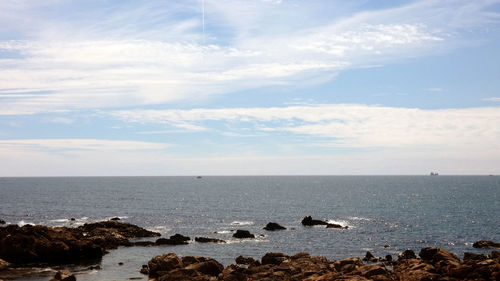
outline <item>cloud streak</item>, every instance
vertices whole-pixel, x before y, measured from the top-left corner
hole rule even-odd
[[[108,18],[98,17],[101,23],[88,26],[86,21],[75,21],[71,27],[73,35],[64,30],[64,21],[60,19],[44,25],[28,39],[0,41],[0,51],[18,54],[18,58],[0,58],[0,115],[30,114],[63,110],[151,105],[205,98],[245,90],[275,85],[298,85],[312,80],[321,81],[343,70],[429,54],[454,42],[455,33],[465,26],[448,22],[448,18],[454,18],[449,5],[434,1],[426,1],[396,9],[356,13],[350,17],[317,20],[305,28],[290,30],[286,27],[291,15],[312,17],[312,11],[286,6],[285,2],[253,1],[249,2],[207,1],[208,15],[221,31],[226,27],[230,35],[220,36],[214,30],[208,43],[204,46],[201,41],[196,2],[167,6],[158,2],[140,5],[134,10],[118,9]],[[491,19],[484,10],[490,1],[478,1],[470,6],[458,1],[462,17],[469,20],[467,28],[483,24],[486,18]],[[265,32],[277,5],[290,13],[287,20],[274,28],[284,28],[279,36]],[[245,3],[255,13],[262,12],[262,25],[234,6]],[[439,20],[419,16],[446,5],[446,14]],[[8,1],[14,11],[27,9],[28,2]],[[170,7],[174,11],[192,13],[185,18],[175,18],[174,13],[167,13]],[[133,25],[116,25],[126,20],[135,21]],[[140,22],[147,15],[151,17],[143,27]],[[154,23],[163,16],[165,24]],[[42,93],[32,97],[32,92]],[[56,1],[51,5],[61,5]],[[386,18],[390,13],[391,21]],[[95,38],[110,38],[105,40]]]
[[[168,126],[179,126],[176,124],[191,124],[196,128],[203,127],[207,130],[214,130],[207,121],[216,121],[231,125],[234,130],[233,134],[248,134],[249,127],[254,133],[263,133],[284,132],[296,135],[308,135],[320,138],[327,138],[317,142],[325,145],[336,147],[355,147],[359,148],[382,147],[392,148],[403,147],[441,147],[445,149],[455,148],[480,147],[487,149],[499,149],[500,137],[500,130],[497,125],[500,121],[500,111],[497,107],[484,108],[449,109],[437,110],[425,110],[414,108],[398,108],[375,106],[344,104],[324,104],[319,105],[260,108],[195,109],[187,110],[145,110],[115,111],[109,114],[113,117],[128,123],[153,124],[162,124]],[[237,128],[246,128],[239,132]]]

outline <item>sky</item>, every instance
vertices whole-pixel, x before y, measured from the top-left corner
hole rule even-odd
[[[148,1],[122,0],[1,0],[0,8],[0,176],[151,176],[184,175],[425,175],[434,170],[444,175],[477,175],[500,174],[500,0],[439,0],[410,1],[362,0],[353,1],[321,0],[152,0]]]

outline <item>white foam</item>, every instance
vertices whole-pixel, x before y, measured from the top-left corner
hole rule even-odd
[[[227,239],[226,244],[231,244],[248,243],[265,243],[270,241],[266,239],[261,239],[255,238],[257,239],[234,239],[228,240]]]
[[[348,217],[349,220],[366,221],[371,221],[373,220],[369,218],[359,217],[353,216],[355,217]]]
[[[160,232],[158,233],[164,234],[169,233],[167,232],[171,231],[171,228],[170,228],[166,226],[161,225],[157,226],[146,228],[147,230],[155,232]]]
[[[229,234],[233,232],[234,231],[228,230],[220,230],[222,231],[217,231],[214,233],[221,234]]]
[[[55,220],[50,220],[50,222],[59,222],[60,223],[67,222],[70,220],[66,219],[53,219]]]
[[[230,225],[237,226],[252,225],[255,223],[252,221],[234,221],[230,223],[232,224]]]
[[[30,225],[34,226],[35,224],[30,222],[26,222],[23,220],[20,221],[16,224],[21,227],[25,225]]]
[[[333,220],[329,219],[328,221],[327,219],[327,223],[331,224],[335,224],[340,225],[343,227],[347,227],[345,226],[351,227],[346,221],[342,220]]]

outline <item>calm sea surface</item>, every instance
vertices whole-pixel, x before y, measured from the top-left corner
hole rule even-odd
[[[178,233],[192,237],[203,236],[227,240],[228,244],[201,244],[193,242],[184,246],[135,247],[113,250],[100,261],[101,270],[86,270],[84,266],[70,266],[69,269],[77,273],[77,280],[126,280],[132,277],[146,277],[138,273],[141,266],[157,254],[172,252],[182,255],[199,255],[212,257],[227,266],[239,255],[259,257],[270,251],[292,254],[303,251],[333,259],[364,255],[368,249],[376,256],[394,255],[406,249],[420,250],[423,246],[438,246],[462,256],[464,252],[489,252],[472,248],[472,243],[478,240],[500,240],[500,176],[276,176],[244,177],[137,177],[37,178],[0,178],[0,218],[12,224],[42,224],[52,226],[74,226],[118,216],[123,220],[169,236]],[[348,226],[348,230],[326,229],[321,227],[305,228],[299,222],[307,215]],[[231,230],[246,229],[257,235],[258,239],[240,241],[231,237]],[[291,229],[279,232],[268,232],[261,229],[271,220]],[[48,271],[23,277],[18,280],[46,280],[55,273]],[[71,223],[68,218],[77,218]]]

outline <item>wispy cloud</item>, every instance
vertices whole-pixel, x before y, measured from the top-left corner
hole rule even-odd
[[[130,151],[153,150],[162,150],[168,147],[168,144],[147,142],[114,140],[90,139],[76,139],[24,139],[0,140],[0,151],[41,151],[65,152],[84,151]]]
[[[483,101],[496,102],[500,102],[500,97],[489,97],[491,98],[487,98],[483,99]]]
[[[64,18],[41,18],[35,13],[30,13],[31,3],[24,1],[8,1],[4,5],[13,15],[33,16],[33,22],[44,22],[39,26],[19,25],[27,38],[0,41],[0,50],[18,53],[20,58],[0,58],[0,89],[1,95],[0,114],[28,114],[69,109],[119,107],[171,103],[175,101],[203,98],[272,85],[283,85],[309,82],[313,76],[316,82],[346,69],[384,63],[404,58],[422,56],[441,48],[454,48],[460,28],[472,28],[496,19],[494,14],[484,11],[491,1],[476,1],[472,4],[465,1],[424,1],[394,9],[353,13],[351,17],[314,18],[314,6],[303,3],[296,7],[286,2],[264,1],[207,1],[207,44],[202,43],[199,1],[188,1],[180,4],[157,2],[126,5],[115,10],[110,7],[96,11],[97,17],[90,19],[78,18],[67,25]],[[307,18],[309,25],[301,28],[292,22],[301,17]],[[273,24],[276,20],[276,13],[286,16],[281,24]],[[175,11],[185,13],[185,18],[177,17]],[[58,0],[45,5],[63,5]],[[11,24],[22,20],[9,17]],[[276,28],[281,29],[279,34],[268,31]],[[456,12],[460,10],[460,21],[456,20]],[[428,16],[442,11],[439,17]],[[32,95],[33,90],[43,94]],[[112,13],[105,18],[106,11]]]
[[[110,115],[125,122],[174,125],[178,123],[193,124],[210,129],[208,121],[216,121],[231,124],[232,133],[237,126],[244,126],[246,135],[249,127],[255,133],[285,132],[297,135],[308,135],[330,139],[327,144],[338,147],[421,147],[425,146],[454,147],[482,146],[497,149],[500,142],[500,129],[497,125],[500,120],[500,110],[496,108],[471,108],[461,109],[427,110],[412,108],[400,108],[360,105],[338,104],[325,104],[321,105],[296,106],[265,108],[194,109],[188,110],[147,110],[113,111]]]

